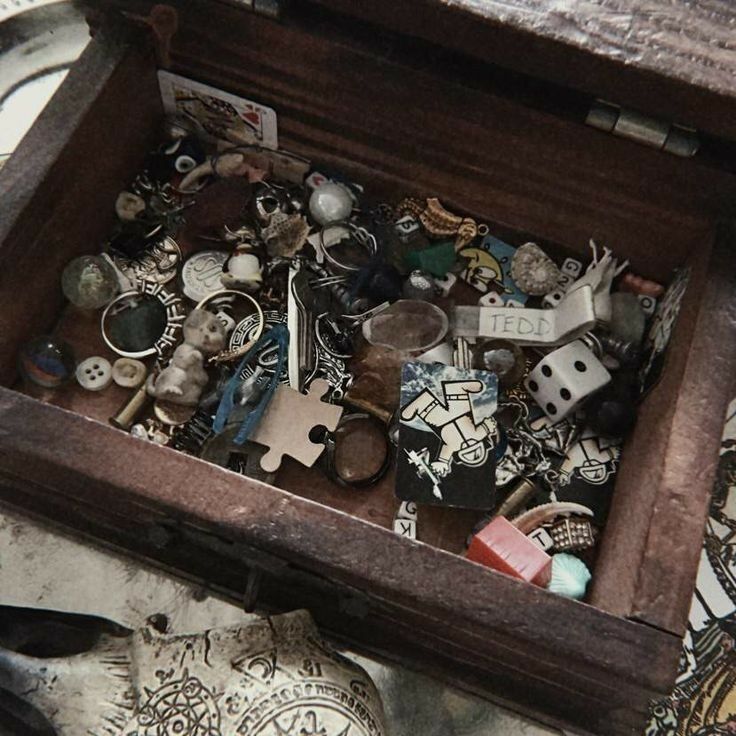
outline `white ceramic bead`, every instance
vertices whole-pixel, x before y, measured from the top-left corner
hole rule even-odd
[[[309,209],[313,218],[318,224],[323,225],[348,219],[353,209],[353,198],[349,190],[343,184],[328,182],[318,187],[311,195],[309,203]]]
[[[126,388],[134,388],[140,386],[145,378],[147,370],[145,364],[138,360],[127,358],[118,358],[112,366],[112,378],[117,385]]]

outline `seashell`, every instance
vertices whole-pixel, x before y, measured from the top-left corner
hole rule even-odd
[[[519,529],[522,533],[527,534],[539,526],[552,520],[558,516],[566,514],[571,514],[592,517],[593,513],[588,507],[572,502],[554,502],[535,507],[511,520],[511,523]]]
[[[470,218],[465,218],[458,229],[454,246],[456,251],[459,251],[471,243],[475,239],[478,234],[478,227],[475,221]]]
[[[592,576],[586,565],[577,557],[564,553],[559,553],[552,556],[552,565],[551,578],[547,589],[560,595],[578,600],[583,599],[588,584]]]
[[[520,290],[527,294],[535,296],[542,296],[552,291],[557,287],[561,274],[560,270],[550,257],[546,255],[542,249],[534,243],[526,243],[517,249],[513,257],[510,272],[512,278]]]
[[[394,219],[398,220],[406,216],[410,216],[414,219],[418,219],[424,210],[426,205],[420,200],[416,198],[408,197],[399,202],[394,211]]]
[[[309,233],[309,226],[305,218],[298,214],[287,215],[278,211],[272,218],[270,224],[262,230],[261,234],[266,244],[269,257],[290,257],[303,248]]]

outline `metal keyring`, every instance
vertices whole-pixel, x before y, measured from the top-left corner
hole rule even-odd
[[[339,221],[325,224],[320,231],[319,241],[321,250],[325,258],[332,266],[346,272],[356,272],[360,270],[362,266],[357,266],[347,265],[337,260],[330,252],[331,248],[325,247],[325,233],[329,228],[340,227],[347,229],[359,245],[367,250],[371,258],[377,256],[378,248],[376,238],[364,228],[360,227],[349,221]]]
[[[217,363],[225,362],[237,359],[247,353],[250,348],[262,335],[265,327],[265,317],[262,309],[260,305],[252,296],[245,292],[234,289],[222,289],[208,295],[197,304],[195,309],[204,309],[208,303],[219,297],[227,295],[231,295],[243,297],[247,301],[255,308],[255,312],[258,316],[259,322],[256,332],[251,340],[235,350],[224,350],[209,358],[210,362]]]

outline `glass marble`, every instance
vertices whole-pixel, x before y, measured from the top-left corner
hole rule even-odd
[[[23,346],[20,352],[18,364],[21,375],[27,381],[46,388],[56,388],[67,382],[75,374],[76,362],[72,348],[68,343],[47,335],[34,338]]]
[[[82,309],[94,310],[105,306],[117,295],[119,288],[117,276],[113,267],[102,256],[81,256],[71,261],[66,267],[62,275],[62,290],[67,299],[76,306]]]

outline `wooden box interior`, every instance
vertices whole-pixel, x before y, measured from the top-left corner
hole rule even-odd
[[[279,491],[166,449],[147,445],[105,425],[127,394],[116,386],[98,395],[73,388],[34,399],[17,394],[16,351],[30,336],[56,329],[78,347],[81,357],[102,352],[97,319],[63,305],[59,275],[70,258],[98,250],[113,225],[115,195],[130,182],[159,133],[162,112],[156,76],[156,57],[145,29],[101,29],[0,177],[0,379],[0,496],[195,576],[230,594],[260,584],[259,605],[275,608],[306,604],[333,635],[381,655],[432,671],[476,692],[521,704],[529,712],[605,733],[635,732],[649,698],[672,684],[700,552],[702,528],[716,463],[725,405],[730,397],[736,276],[732,228],[723,222],[736,195],[734,176],[706,161],[680,159],[602,134],[541,104],[538,88],[527,98],[500,72],[465,57],[383,35],[379,38],[326,14],[308,19],[298,14],[284,25],[222,6],[215,25],[193,6],[173,41],[170,70],[260,101],[277,109],[281,147],[346,172],[375,194],[439,196],[447,207],[476,216],[503,237],[522,243],[525,233],[587,259],[589,237],[609,246],[644,276],[666,282],[678,266],[692,272],[662,378],[642,403],[636,428],[626,443],[589,605],[558,598],[441,552],[458,552],[474,514],[421,509],[418,546],[388,533],[395,508],[391,477],[368,492],[345,491],[323,481],[320,472],[288,465],[279,479]]]

